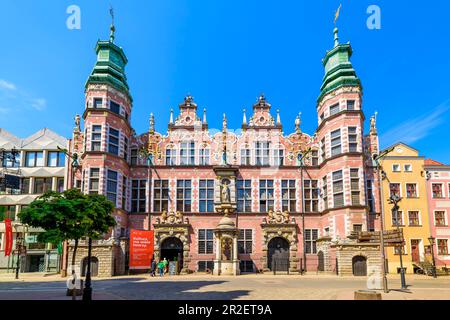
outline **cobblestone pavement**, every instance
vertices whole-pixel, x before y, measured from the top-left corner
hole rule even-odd
[[[366,290],[366,278],[350,277],[340,277],[329,275],[242,275],[237,277],[202,275],[151,277],[144,275],[136,275],[110,278],[93,278],[93,299],[99,300],[144,299],[155,300],[168,299],[199,300],[222,299],[226,300],[235,299],[262,299],[279,300],[292,299],[307,300],[311,299],[320,300],[353,300],[354,290]],[[47,300],[71,300],[65,296],[66,286],[66,280],[57,275],[48,276],[36,275],[21,275],[21,279],[15,281],[13,274],[1,274],[0,279],[0,300],[12,299]],[[397,276],[389,276],[389,287],[391,291],[387,294],[383,294],[383,300],[398,299],[439,299],[450,300],[450,277],[444,277],[436,279],[424,276],[407,276],[408,292],[400,292],[400,282]]]

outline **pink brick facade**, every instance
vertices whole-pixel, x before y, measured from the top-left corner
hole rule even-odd
[[[279,110],[274,111],[263,95],[253,104],[251,112],[244,113],[242,127],[236,130],[229,129],[224,118],[223,128],[209,129],[205,111],[201,112],[191,96],[187,96],[179,106],[176,117],[171,113],[166,134],[154,132],[154,119],[151,115],[149,132],[137,136],[131,126],[132,101],[127,91],[109,83],[87,83],[86,90],[86,109],[83,114],[84,128],[75,129],[70,151],[81,154],[81,168],[74,172],[75,182],[85,193],[98,192],[106,195],[115,202],[117,227],[110,235],[117,247],[120,241],[127,241],[130,229],[159,229],[163,207],[169,213],[180,211],[186,221],[183,231],[166,229],[183,241],[183,270],[199,271],[203,262],[214,260],[216,247],[199,238],[200,230],[214,230],[223,216],[214,210],[220,187],[215,167],[236,167],[239,188],[235,185],[231,193],[238,210],[228,216],[236,221],[238,230],[248,230],[238,241],[242,248],[238,257],[240,261],[249,261],[243,271],[267,270],[271,236],[266,233],[278,230],[278,237],[288,237],[291,270],[301,270],[305,253],[307,271],[317,271],[319,267],[317,240],[330,239],[325,245],[327,266],[323,271],[336,271],[336,253],[330,243],[346,239],[353,231],[377,229],[380,225],[375,213],[379,212],[378,183],[373,173],[371,158],[378,150],[378,137],[373,123],[370,133],[365,135],[361,87],[342,85],[322,95],[317,104],[318,126],[314,136],[302,132],[300,118],[295,120],[295,132],[284,134]],[[281,224],[278,229],[263,226],[270,211],[279,214],[288,211],[292,228],[285,232]],[[155,253],[162,258],[164,244],[155,240]],[[151,166],[142,151],[152,150]],[[294,126],[294,121],[283,121],[287,128]],[[156,113],[156,121],[164,121]],[[211,180],[210,191],[205,185]],[[123,256],[115,261],[125,261]],[[213,200],[214,206],[207,206]]]

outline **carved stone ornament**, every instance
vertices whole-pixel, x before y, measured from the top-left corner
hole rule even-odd
[[[156,223],[159,224],[181,224],[186,223],[185,218],[184,220],[183,215],[180,211],[167,213],[167,212],[168,211],[164,210],[161,215],[161,217],[156,219]]]
[[[269,210],[267,217],[265,220],[265,223],[270,224],[287,224],[291,223],[290,218],[289,212],[287,211],[282,212],[280,211],[275,212],[275,213],[271,210]]]

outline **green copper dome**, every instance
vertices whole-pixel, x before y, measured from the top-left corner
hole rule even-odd
[[[352,49],[350,44],[340,44],[338,40],[338,30],[336,27],[334,31],[335,37],[335,47],[330,51],[328,51],[322,61],[325,68],[325,74],[321,88],[321,93],[318,99],[318,103],[328,93],[343,86],[354,86],[363,89],[360,80],[357,76],[355,71],[352,66],[350,60],[352,53]]]
[[[128,61],[122,49],[113,43],[113,35],[109,41],[98,40],[95,50],[97,55],[97,60],[93,69],[93,70],[86,83],[86,89],[89,84],[108,84],[125,93],[131,98],[129,91],[129,87],[127,83],[127,79],[125,73],[125,67]]]

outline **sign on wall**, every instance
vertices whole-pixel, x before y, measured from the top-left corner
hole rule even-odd
[[[130,230],[130,248],[129,269],[149,269],[151,264],[151,260],[154,252],[154,230],[147,231],[143,230]]]

